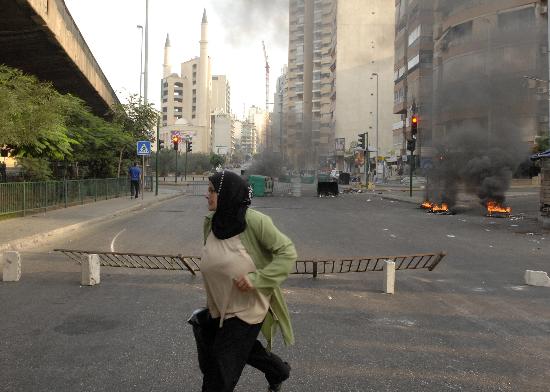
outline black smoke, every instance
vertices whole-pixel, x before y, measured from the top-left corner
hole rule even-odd
[[[428,175],[428,183],[426,189],[426,199],[433,201],[447,203],[451,208],[455,205],[459,191],[476,195],[485,207],[490,200],[503,204],[505,200],[505,195],[510,186],[513,174],[528,153],[527,146],[520,141],[518,130],[511,130],[500,129],[496,135],[487,135],[487,128],[474,121],[467,121],[459,126],[451,127],[448,134],[435,148],[434,164]]]

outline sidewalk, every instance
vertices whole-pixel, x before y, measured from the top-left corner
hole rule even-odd
[[[182,196],[181,190],[159,188],[159,195],[154,197],[154,192],[145,192],[142,198],[135,199],[127,197],[116,198],[48,211],[45,213],[41,212],[19,218],[8,219],[0,221],[0,252],[7,250],[17,250],[39,245],[57,236],[76,230],[87,225],[110,219],[114,217],[136,211],[169,199]]]

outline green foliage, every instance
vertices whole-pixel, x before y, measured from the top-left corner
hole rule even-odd
[[[541,136],[543,137],[538,137],[535,139],[536,143],[533,150],[534,153],[546,151],[546,150],[550,149],[550,144],[549,140],[550,140],[548,136]]]
[[[59,94],[50,84],[39,82],[35,77],[23,74],[21,71],[0,65],[0,145],[7,145],[14,149],[17,156],[24,157],[36,157],[56,159],[62,159],[71,153],[71,145],[74,141],[68,135],[64,120],[65,115],[64,111],[66,106],[71,104],[72,96]]]
[[[138,140],[154,140],[153,134],[157,124],[158,114],[153,108],[151,104],[145,105],[134,95],[129,97],[128,103],[116,105],[112,110],[113,122],[94,116],[82,100],[69,94],[63,95],[59,93],[48,83],[39,82],[34,76],[26,75],[18,70],[0,65],[0,146],[5,145],[9,147],[28,178],[37,179],[56,177],[71,178],[94,177],[112,177],[118,175],[120,169],[124,168],[121,174],[125,175],[125,169],[135,158],[135,145]]]
[[[190,153],[187,157],[187,173],[201,175],[206,172],[209,172],[211,167],[210,160],[210,155],[202,153]],[[158,155],[159,159],[159,176],[163,177],[164,176],[173,175],[176,170],[175,158],[176,152],[171,149],[162,149]],[[178,174],[184,174],[185,156],[185,152],[178,152]],[[153,154],[151,161],[151,166],[154,170],[156,163],[156,156]]]
[[[215,168],[219,166],[223,166],[225,162],[225,157],[221,156],[222,155],[214,154],[214,153],[210,155],[210,157],[209,161],[213,168]]]
[[[20,165],[23,172],[26,180],[37,181],[44,181],[52,179],[52,172],[48,161],[41,158],[24,157],[17,160],[19,165]]]
[[[118,104],[113,107],[112,111],[114,122],[120,126],[123,130],[133,136],[135,141],[142,140],[146,140],[155,141],[156,127],[159,114],[153,107],[152,103],[144,104],[138,95],[131,95],[126,104]]]

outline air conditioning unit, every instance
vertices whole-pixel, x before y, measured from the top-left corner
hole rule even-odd
[[[548,92],[548,88],[546,87],[537,87],[537,93],[540,94],[544,94]]]
[[[542,16],[543,15],[548,13],[548,6],[542,5],[540,6],[539,7],[539,12]]]

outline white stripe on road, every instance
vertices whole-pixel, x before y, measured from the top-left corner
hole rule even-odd
[[[125,227],[124,229],[119,232],[113,239],[110,246],[111,252],[115,252],[114,248],[114,244],[118,236],[123,233],[126,229]]]

